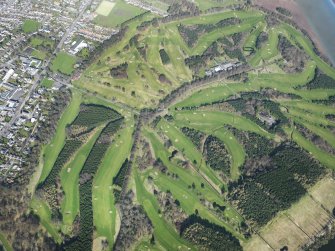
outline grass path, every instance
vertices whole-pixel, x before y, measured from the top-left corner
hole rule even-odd
[[[157,201],[152,194],[147,191],[143,185],[144,181],[140,176],[137,169],[133,169],[133,174],[135,181],[136,187],[136,191],[138,202],[143,205],[144,208],[154,227],[154,235],[161,245],[167,250],[196,250],[193,246],[181,238],[171,224],[166,221],[158,212],[159,206]]]
[[[59,121],[57,127],[55,134],[49,144],[43,148],[42,152],[43,156],[43,168],[41,176],[39,180],[39,183],[43,182],[49,174],[59,154],[65,143],[66,135],[66,127],[73,122],[79,112],[81,101],[81,95],[73,89],[72,92],[72,96],[71,101],[67,108],[66,108]]]
[[[191,161],[193,166],[203,173],[213,184],[217,188],[218,192],[223,184],[222,179],[219,179],[217,174],[213,170],[208,167],[203,159],[202,154],[196,148],[192,142],[176,127],[174,125],[163,120],[161,120],[158,125],[164,134],[171,140],[173,145]]]
[[[13,249],[3,233],[0,232],[0,244],[2,244],[5,250],[6,251],[13,251]]]
[[[31,201],[30,205],[35,214],[38,216],[42,225],[57,243],[61,243],[62,242],[62,238],[58,230],[58,229],[51,220],[51,212],[46,202],[35,197],[31,200]]]
[[[63,219],[63,224],[62,229],[64,233],[69,233],[71,229],[72,224],[79,212],[79,175],[82,168],[95,142],[98,138],[104,126],[104,125],[94,130],[93,135],[91,135],[87,142],[84,143],[75,156],[67,165],[62,168],[60,175],[62,188],[64,192],[64,199],[61,206],[61,210]]]
[[[299,145],[307,151],[312,155],[321,163],[327,167],[333,169],[335,169],[335,156],[332,155],[325,152],[316,146],[311,142],[305,138],[298,132],[296,130],[288,129],[290,128],[286,128],[284,129],[287,135],[292,135],[292,139]]]
[[[126,122],[126,127],[117,132],[117,133],[111,145],[107,151],[102,161],[94,178],[92,189],[94,223],[98,235],[106,237],[109,243],[109,248],[112,249],[116,232],[115,226],[116,224],[116,215],[117,213],[115,205],[115,200],[112,187],[113,183],[113,179],[117,174],[121,166],[129,155],[132,145],[133,140],[132,135],[134,128],[133,126],[134,122],[132,118]]]
[[[250,120],[239,115],[226,112],[222,112],[212,111],[208,112],[202,111],[181,111],[174,114],[177,126],[179,124],[194,126],[197,126],[197,128],[203,128],[209,130],[213,130],[220,127],[224,125],[230,125],[240,130],[248,131],[256,133],[268,138],[273,138],[274,136]]]

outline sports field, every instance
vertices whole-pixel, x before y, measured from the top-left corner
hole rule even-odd
[[[94,22],[100,25],[108,27],[115,27],[132,18],[144,12],[144,10],[134,6],[127,3],[123,0],[115,0],[111,1],[107,0],[103,0],[96,10],[97,16],[94,20]]]
[[[31,33],[35,32],[39,29],[40,25],[41,24],[38,21],[34,20],[27,19],[29,20],[25,20],[22,26],[22,30],[26,33]]]
[[[96,11],[97,14],[103,16],[108,16],[112,10],[115,5],[115,3],[113,2],[104,0],[104,1],[101,2]]]
[[[219,235],[227,240],[235,240],[236,250],[278,250],[287,244],[291,250],[296,250],[327,225],[333,205],[334,181],[328,176],[330,170],[335,168],[334,105],[335,88],[320,84],[310,89],[310,83],[319,79],[335,80],[335,70],[316,54],[312,44],[300,31],[282,22],[271,22],[265,13],[253,9],[229,10],[163,22],[158,26],[151,20],[157,16],[148,13],[138,16],[144,11],[121,0],[109,1],[103,0],[97,9],[95,22],[108,27],[115,27],[133,17],[122,39],[107,48],[73,82],[72,99],[58,123],[56,132],[50,143],[43,148],[39,189],[44,189],[45,202],[35,195],[31,208],[41,217],[43,226],[59,242],[61,233],[71,235],[86,236],[89,245],[94,242],[94,247],[104,246],[111,251],[116,244],[123,250],[214,250],[204,232],[191,232],[204,226],[188,225],[186,234],[181,227],[190,224],[187,220],[194,216],[208,222],[206,227],[222,231]],[[220,63],[240,61],[249,66],[248,70],[229,78],[201,79],[202,84],[195,85],[208,69]],[[52,70],[71,75],[76,59],[61,51],[52,63]],[[285,63],[289,61],[283,40],[290,50],[301,55],[303,61],[298,69],[288,72]],[[201,10],[229,5],[233,1],[209,1],[195,1]],[[47,191],[55,195],[54,182],[62,194],[58,202],[45,195]],[[173,92],[176,98],[167,105],[163,100]],[[50,213],[58,210],[62,220],[56,221]],[[66,152],[62,151],[69,143],[75,146]],[[185,91],[176,89],[185,84],[190,87]],[[152,222],[150,226],[141,225],[148,219]],[[270,216],[260,217],[260,209]],[[43,42],[35,40],[30,42],[38,46]],[[78,219],[83,227],[78,230]]]
[[[57,71],[66,75],[71,75],[71,74],[74,70],[74,66],[76,62],[76,58],[64,52],[61,52],[57,54],[56,58],[52,61],[51,70],[55,72],[57,72]]]

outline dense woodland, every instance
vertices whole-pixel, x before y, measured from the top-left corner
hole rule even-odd
[[[193,243],[201,250],[220,250],[224,251],[229,250],[234,251],[243,250],[238,240],[223,228],[197,216],[198,215],[190,215],[182,224],[180,232],[181,236],[187,240]]]
[[[230,156],[224,144],[221,140],[216,137],[212,136],[208,136],[205,143],[205,149],[206,163],[213,169],[217,171],[222,171],[225,175],[230,176]]]
[[[61,249],[74,251],[78,250],[88,250],[92,247],[94,226],[93,223],[92,192],[92,188],[93,176],[96,172],[112,140],[112,136],[116,133],[122,124],[123,120],[119,119],[120,120],[115,120],[108,123],[101,133],[98,139],[95,143],[89,154],[81,171],[79,183],[80,183],[79,189],[80,193],[80,227],[79,234],[73,238],[68,241]],[[119,114],[112,110],[109,113],[114,115],[107,118],[114,118],[116,114],[119,118]],[[100,110],[98,107],[98,113]]]
[[[244,216],[255,226],[262,226],[275,216],[275,214],[281,210],[287,209],[291,205],[307,193],[306,189],[312,185],[324,174],[325,170],[321,165],[314,160],[305,152],[291,143],[283,143],[272,151],[269,155],[273,168],[269,171],[260,173],[246,179],[230,184],[228,197],[241,211]]]

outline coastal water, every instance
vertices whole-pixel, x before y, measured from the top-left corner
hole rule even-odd
[[[318,37],[318,39],[323,47],[325,52],[335,66],[335,4],[334,0],[296,0],[299,5],[307,18],[310,25]]]
[[[335,239],[330,240],[327,244],[326,244],[320,248],[319,249],[318,251],[334,251],[335,249]]]

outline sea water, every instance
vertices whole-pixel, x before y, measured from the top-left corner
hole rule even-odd
[[[321,45],[324,49],[326,55],[331,61],[335,66],[335,5],[334,0],[296,0],[298,4],[301,8],[305,15],[310,25],[314,32],[318,37],[317,39],[320,41]]]

